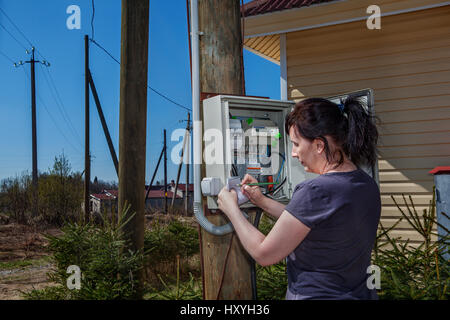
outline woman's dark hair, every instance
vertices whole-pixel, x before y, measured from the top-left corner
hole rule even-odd
[[[331,153],[326,136],[331,136],[338,147],[337,151],[340,156],[337,160],[336,168],[344,162],[342,151],[358,167],[365,164],[372,166],[376,163],[377,151],[378,132],[374,117],[359,99],[349,96],[343,103],[339,105],[323,98],[311,98],[298,102],[292,112],[286,116],[285,125],[286,134],[289,134],[290,127],[294,126],[302,137],[312,141],[315,139],[319,139],[323,141],[325,146],[325,154],[328,162],[332,164],[336,160]]]

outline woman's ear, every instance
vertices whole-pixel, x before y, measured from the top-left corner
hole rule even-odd
[[[319,139],[315,139],[313,143],[315,150],[318,154],[320,154],[324,151],[325,147],[325,142],[324,144],[323,140]]]

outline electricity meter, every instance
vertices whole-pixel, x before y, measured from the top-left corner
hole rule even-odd
[[[290,200],[294,189],[297,184],[316,175],[311,173],[307,173],[299,162],[291,157],[292,145],[289,138],[284,131],[284,122],[287,114],[291,112],[295,104],[291,101],[281,101],[268,99],[236,96],[219,95],[208,99],[203,100],[203,136],[204,141],[203,159],[206,169],[206,177],[220,179],[222,185],[226,185],[228,178],[233,177],[243,178],[246,174],[250,174],[263,184],[262,191],[278,201],[286,203]],[[217,197],[210,194],[207,197],[207,204],[209,209],[217,209]],[[253,207],[252,203],[248,202],[240,207]]]

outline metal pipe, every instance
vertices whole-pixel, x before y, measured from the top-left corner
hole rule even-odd
[[[219,226],[214,225],[206,218],[203,210],[201,188],[201,170],[200,165],[202,157],[202,134],[200,118],[200,104],[199,53],[199,42],[198,19],[198,0],[191,0],[191,30],[192,74],[192,97],[193,119],[193,143],[194,159],[193,172],[194,194],[194,214],[200,226],[213,235],[225,235],[234,231],[231,222],[225,225]]]

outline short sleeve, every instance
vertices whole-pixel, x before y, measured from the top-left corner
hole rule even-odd
[[[324,188],[309,181],[296,186],[291,200],[285,208],[285,210],[301,221],[305,225],[312,229],[316,228],[319,224],[330,217],[335,211],[332,207],[328,193]]]

